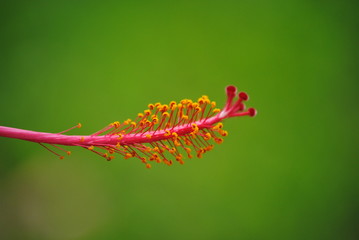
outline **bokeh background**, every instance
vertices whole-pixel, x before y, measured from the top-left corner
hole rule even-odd
[[[84,128],[73,130],[71,134],[86,134],[94,132],[111,122],[133,117],[150,103],[159,101],[164,103],[185,98],[196,99],[204,93],[221,105],[225,102],[224,87],[233,83],[252,97],[247,105],[257,108],[260,114],[255,118],[227,119],[224,127],[230,132],[224,143],[201,158],[188,160],[185,165],[164,166],[155,164],[149,171],[137,160],[117,158],[110,163],[86,150],[70,148],[73,154],[62,161],[35,143],[0,138],[0,239],[35,239],[39,240],[152,239],[355,239],[359,239],[358,172],[358,27],[357,4],[353,1],[156,1],[16,1],[2,1],[0,8],[0,62],[0,125],[49,132],[59,132],[81,122]]]

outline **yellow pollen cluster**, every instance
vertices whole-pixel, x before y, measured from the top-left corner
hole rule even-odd
[[[118,141],[116,145],[99,147],[107,151],[105,154],[94,150],[94,146],[87,147],[88,149],[101,155],[109,160],[113,159],[112,154],[117,153],[121,154],[126,159],[133,158],[137,158],[149,168],[151,167],[150,161],[172,165],[172,159],[184,165],[184,155],[191,159],[194,153],[198,158],[202,158],[204,153],[211,150],[214,146],[211,142],[221,143],[223,141],[222,136],[227,136],[227,132],[223,130],[223,124],[219,123],[213,126],[209,125],[201,124],[221,111],[216,106],[215,102],[209,100],[207,96],[203,95],[196,103],[189,99],[184,99],[178,102],[172,101],[167,105],[159,103],[149,104],[147,109],[137,115],[135,120],[128,119],[122,122],[114,122],[96,134],[116,135]],[[128,142],[131,136],[143,136],[143,142],[130,144]]]

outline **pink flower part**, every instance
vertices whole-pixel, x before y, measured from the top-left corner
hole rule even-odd
[[[127,119],[123,123],[117,122],[113,122],[101,130],[90,135],[64,135],[64,133],[75,128],[81,128],[81,123],[65,131],[58,133],[45,133],[0,126],[0,136],[11,138],[15,138],[38,143],[62,159],[64,157],[43,144],[48,144],[59,150],[64,152],[69,155],[71,152],[65,150],[57,145],[75,146],[79,146],[87,149],[109,160],[113,159],[115,153],[122,155],[125,159],[134,157],[139,159],[145,164],[147,168],[151,168],[150,162],[164,163],[168,165],[172,165],[174,159],[181,164],[185,163],[183,155],[187,155],[188,158],[192,158],[194,153],[200,159],[205,152],[210,150],[214,147],[213,142],[219,144],[223,142],[223,137],[228,135],[227,131],[223,130],[223,125],[221,121],[227,118],[245,116],[247,115],[252,117],[256,115],[256,111],[253,107],[246,110],[243,102],[248,100],[248,95],[243,92],[237,93],[236,87],[232,86],[226,87],[227,101],[222,111],[216,107],[216,103],[205,96],[200,97],[197,102],[187,99],[182,100],[179,102],[172,101],[168,105],[159,103],[148,105],[148,109],[143,112],[138,114],[135,120]],[[236,96],[239,98],[233,102]]]

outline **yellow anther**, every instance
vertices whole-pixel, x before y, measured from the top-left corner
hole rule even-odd
[[[178,140],[174,140],[175,147],[176,146],[181,146],[180,142]]]
[[[144,116],[144,114],[140,113],[138,113],[138,117],[141,118],[145,117]]]
[[[124,157],[126,159],[133,157],[131,153],[126,153]]]
[[[154,147],[153,150],[153,151],[158,152],[160,151],[158,147]]]
[[[105,154],[104,152],[103,157],[108,158],[108,154],[106,152]]]
[[[184,105],[188,103],[188,99],[184,99],[179,102]]]
[[[146,168],[150,169],[151,168],[151,164],[147,163],[146,166]]]
[[[80,123],[78,123],[77,128],[81,128],[82,126],[82,124]]]
[[[183,159],[182,154],[178,154],[176,157],[176,160],[181,162],[183,162],[182,159],[182,157]],[[182,163],[182,164],[183,164],[184,163]]]
[[[155,104],[149,104],[148,107],[150,110],[153,110],[155,106],[153,105]]]
[[[145,110],[144,113],[147,117],[148,116],[151,114],[151,111],[149,110]]]
[[[84,136],[83,138],[82,136],[80,139],[80,142],[84,142],[85,140]]]
[[[157,117],[153,119],[152,122],[153,124],[157,124],[158,122],[159,121]]]
[[[116,145],[116,148],[120,148],[121,146],[120,142],[119,141]]]
[[[153,105],[156,107],[157,107],[161,105],[162,104],[158,102]]]
[[[201,107],[197,107],[196,106],[195,111],[200,112],[202,110]]]
[[[176,132],[172,132],[172,136],[176,139],[178,138],[178,134]]]
[[[111,123],[111,127],[112,126],[116,128],[117,128],[121,125],[120,124],[118,121],[114,121],[116,122]]]
[[[209,104],[211,101],[208,99],[202,99],[204,100],[204,104]]]
[[[71,151],[67,151],[67,153],[66,151],[67,155],[71,155]]]
[[[151,125],[151,122],[149,120],[145,120],[143,124],[144,127],[147,127]]]
[[[146,157],[140,157],[141,161],[144,163],[146,163],[147,162]]]
[[[134,127],[136,127],[136,122],[131,122],[131,125]]]
[[[150,156],[150,161],[156,160],[160,158],[159,157],[157,153],[153,153],[151,157]]]
[[[213,113],[219,113],[221,110],[219,108],[215,108],[213,111]]]
[[[217,144],[221,144],[223,141],[223,139],[221,138],[216,138],[214,139]]]
[[[123,135],[122,134],[118,134],[118,138],[116,139],[121,140],[123,139]]]
[[[167,112],[163,112],[162,115],[162,117],[166,118],[164,117],[169,117],[170,114]]]
[[[168,130],[165,130],[165,132],[164,136],[170,136],[171,134],[172,133]]]
[[[151,139],[152,136],[149,134],[148,135],[147,133],[146,138]]]
[[[223,124],[222,123],[218,123],[218,124],[211,128],[214,130],[218,130],[222,128],[223,126]]]
[[[93,150],[94,148],[94,146],[91,146],[86,149],[90,150]]]
[[[176,105],[176,102],[175,101],[171,101],[169,105],[170,107],[171,109],[172,107],[172,106]]]
[[[212,108],[215,108],[216,107],[216,103],[217,102],[213,101],[211,103]]]
[[[151,117],[152,119],[157,118],[157,115],[152,115]]]
[[[182,115],[182,117],[181,118],[185,120],[188,120],[189,117],[186,115]]]
[[[168,105],[162,105],[162,106],[160,110],[161,112],[165,112],[166,111],[169,109]]]
[[[223,130],[219,133],[223,136],[228,136],[228,132]]]
[[[210,145],[206,147],[206,151],[209,151],[213,149],[214,147],[214,145]]]
[[[174,154],[176,151],[176,149],[174,148],[172,148],[168,151],[172,154]]]
[[[198,158],[202,158],[204,152],[203,149],[201,149],[197,151],[197,156]]]
[[[211,138],[211,134],[210,133],[206,133],[204,137],[205,140],[210,140]]]
[[[197,133],[199,130],[198,125],[194,123],[193,122],[192,127],[193,132]]]
[[[182,107],[184,106],[180,103],[176,106],[180,109],[184,108]]]
[[[195,108],[199,107],[199,104],[196,102],[192,104],[192,107]]]
[[[173,111],[177,108],[178,105],[176,104],[172,104],[174,105],[171,105],[170,109]]]
[[[188,155],[191,151],[191,149],[186,147],[186,148],[183,149],[187,152],[185,153],[188,153]]]

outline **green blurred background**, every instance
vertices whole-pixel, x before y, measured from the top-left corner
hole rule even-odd
[[[5,1],[1,3],[0,125],[49,132],[59,132],[81,122],[83,129],[72,130],[71,134],[89,134],[111,122],[131,118],[146,108],[147,104],[159,101],[164,103],[185,98],[196,99],[204,93],[221,105],[225,102],[224,87],[233,83],[252,97],[247,105],[257,108],[260,114],[255,118],[227,119],[224,127],[230,132],[224,143],[201,158],[188,160],[184,166],[176,164],[171,167],[156,164],[148,171],[139,160],[117,158],[111,163],[83,149],[69,148],[74,153],[62,161],[36,144],[10,139],[0,138],[0,239],[68,239],[75,240],[122,239],[358,239],[359,219],[358,190],[358,39],[357,4],[353,1],[299,1],[131,1],[96,2],[82,1]]]

